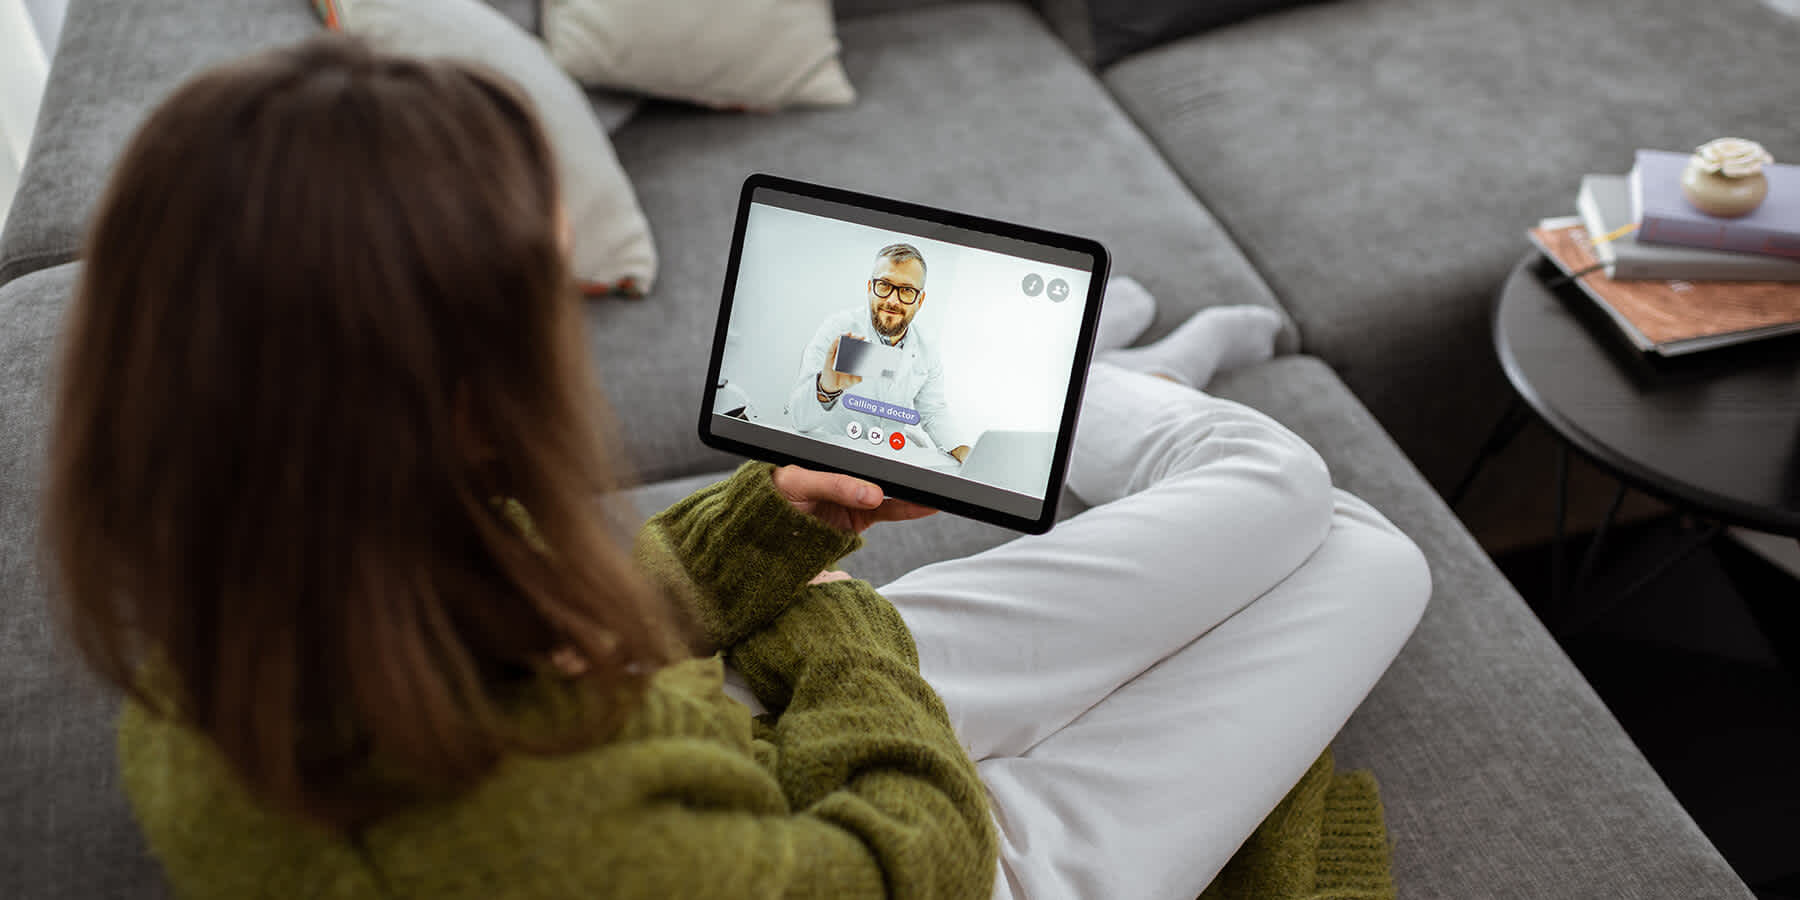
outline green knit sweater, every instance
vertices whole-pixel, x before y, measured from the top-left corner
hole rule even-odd
[[[996,839],[980,780],[934,692],[920,677],[912,638],[893,606],[860,580],[808,586],[808,580],[860,545],[860,540],[795,511],[772,487],[767,465],[748,464],[729,480],[696,493],[652,519],[638,538],[638,561],[694,609],[705,633],[775,714],[758,720],[723,694],[720,656],[671,665],[652,678],[642,704],[618,734],[593,749],[563,756],[510,758],[462,795],[406,809],[345,839],[261,807],[241,788],[207,740],[182,724],[127,703],[119,735],[124,782],[143,830],[178,895],[189,898],[759,898],[988,897],[995,879]],[[1352,852],[1346,869],[1318,828],[1329,805],[1308,795],[1304,808],[1275,811],[1211,891],[1224,896],[1390,896],[1378,806],[1370,829],[1354,829],[1377,854]],[[1333,783],[1328,758],[1308,774],[1313,783]],[[1284,808],[1308,788],[1304,779]]]

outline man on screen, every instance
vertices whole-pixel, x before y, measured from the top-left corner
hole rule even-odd
[[[844,434],[851,422],[891,431],[913,423],[871,415],[846,408],[846,395],[900,407],[917,413],[918,423],[934,444],[962,462],[971,450],[968,441],[950,420],[945,404],[942,362],[933,344],[910,326],[925,302],[926,263],[917,247],[899,242],[877,252],[874,268],[865,286],[867,302],[829,317],[819,327],[803,354],[798,380],[789,397],[788,408],[797,429],[808,434]],[[898,351],[898,362],[892,369],[868,378],[835,369],[840,339],[847,337],[862,340],[875,340]]]

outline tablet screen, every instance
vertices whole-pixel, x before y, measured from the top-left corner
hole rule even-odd
[[[1023,520],[1049,525],[1065,457],[1092,331],[1088,307],[1097,306],[1096,267],[1104,267],[1104,250],[1055,246],[1027,239],[1031,230],[896,203],[874,208],[858,196],[756,176],[747,187],[727,287],[703,432],[863,476],[962,511],[991,510],[990,519],[1034,531]]]

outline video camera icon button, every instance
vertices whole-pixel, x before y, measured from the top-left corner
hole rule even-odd
[[[870,443],[876,445],[881,444],[886,434],[878,427],[872,426],[867,429],[867,437]]]
[[[854,421],[850,421],[846,427],[846,432],[849,438],[853,440],[862,438],[863,430],[861,423]]]
[[[1044,279],[1038,273],[1030,273],[1022,279],[1021,287],[1024,294],[1029,297],[1036,297],[1044,290]]]

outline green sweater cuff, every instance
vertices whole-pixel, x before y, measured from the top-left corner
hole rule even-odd
[[[915,682],[924,705],[935,710],[941,705],[918,675],[918,656],[913,636],[897,610],[868,583],[855,579],[808,586],[778,619],[733,649],[729,658],[758,698],[772,711],[784,710],[792,700],[796,681],[807,674],[870,666],[876,660],[901,682]],[[834,674],[830,680],[843,681]]]
[[[861,536],[838,529],[798,510],[774,488],[770,463],[747,462],[728,479],[694,493],[651,519],[639,535],[636,553],[640,565],[688,605],[711,646],[726,650],[777,619],[810,580],[862,545]]]

